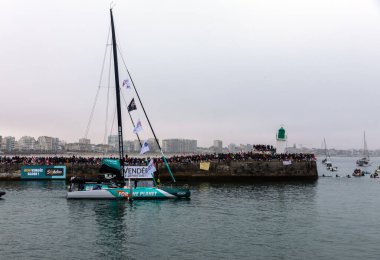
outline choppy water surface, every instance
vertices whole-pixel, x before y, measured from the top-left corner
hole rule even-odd
[[[192,199],[185,201],[135,201],[132,205],[124,201],[105,201],[65,200],[65,183],[57,181],[0,182],[0,190],[4,190],[8,193],[0,202],[0,259],[144,259],[148,258],[171,259],[368,259],[380,259],[380,179],[360,178],[321,178],[315,182],[232,184],[197,184],[192,187]],[[355,167],[353,158],[334,159],[342,176],[351,173]],[[324,172],[320,166],[320,175]]]

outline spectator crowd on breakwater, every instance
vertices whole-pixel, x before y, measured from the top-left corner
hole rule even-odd
[[[301,153],[293,154],[278,154],[267,151],[262,152],[220,153],[192,155],[177,155],[166,158],[169,163],[188,163],[211,162],[247,161],[251,160],[256,161],[308,161],[316,160],[315,154],[305,154]],[[7,165],[17,164],[26,165],[60,165],[64,164],[85,165],[101,165],[102,157],[82,157],[78,156],[66,157],[61,156],[61,157],[56,156],[52,157],[36,157],[14,156],[4,156],[0,158],[0,165]],[[161,157],[148,157],[144,158],[130,157],[126,156],[125,160],[125,164],[132,165],[141,165],[146,164],[147,159],[154,159],[155,163],[164,163]]]
[[[257,145],[253,145],[253,149],[254,151],[265,152],[269,152],[274,153],[276,152],[276,148],[275,148],[271,145],[265,145],[259,144]]]

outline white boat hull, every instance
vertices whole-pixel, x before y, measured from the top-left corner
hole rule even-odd
[[[114,188],[94,190],[72,191],[67,192],[67,199],[131,199],[165,199],[186,198],[190,198],[190,193],[189,189],[177,188],[167,188],[145,187],[139,187],[132,189],[132,196],[130,188]]]
[[[86,191],[76,191],[68,192],[67,195],[67,199],[116,199],[116,197],[106,190],[90,190]]]

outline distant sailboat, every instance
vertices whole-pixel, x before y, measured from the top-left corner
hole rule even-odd
[[[325,157],[322,161],[322,165],[323,164],[325,165],[327,170],[332,171],[337,171],[338,169],[338,167],[337,166],[333,166],[332,164],[330,155],[327,148],[326,141],[324,138]]]
[[[363,156],[362,158],[357,160],[356,163],[358,166],[365,167],[370,166],[371,164],[369,153],[367,145],[365,131],[364,134],[364,143]]]
[[[327,163],[331,163],[331,159],[328,151],[325,138],[324,139],[324,145],[325,157],[322,161],[322,164],[326,165]]]

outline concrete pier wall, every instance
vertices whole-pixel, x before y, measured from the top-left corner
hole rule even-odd
[[[171,163],[170,166],[177,181],[191,182],[192,181],[213,181],[217,182],[267,180],[316,180],[318,177],[316,162],[312,161],[308,161],[294,162],[290,165],[283,165],[282,161],[249,161],[211,162],[209,171],[199,170],[199,163]],[[67,164],[67,178],[73,176],[79,176],[94,177],[99,174],[99,165],[75,165]],[[0,165],[0,180],[20,180],[20,175],[21,165],[13,164],[15,165]],[[167,180],[171,177],[163,164],[157,166],[161,180]]]

